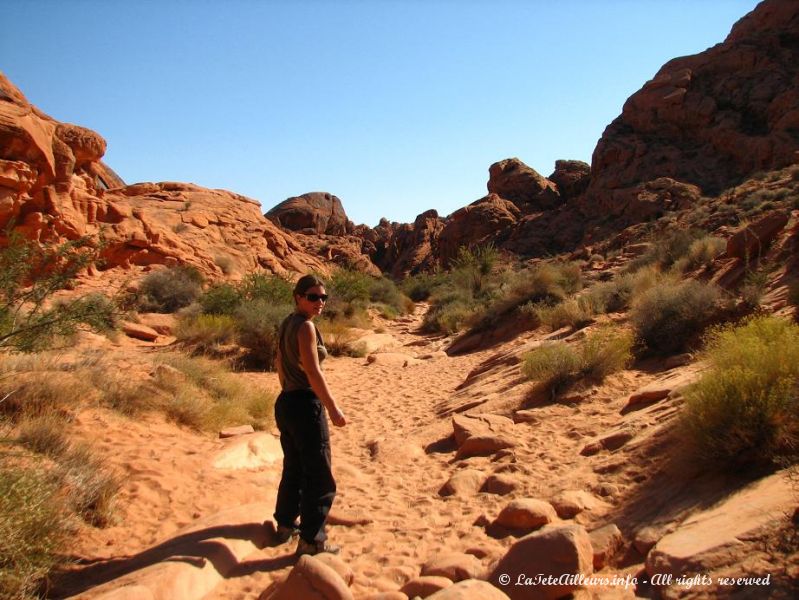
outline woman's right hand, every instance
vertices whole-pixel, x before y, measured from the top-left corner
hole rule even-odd
[[[342,427],[346,425],[347,422],[344,413],[336,406],[330,411],[330,417],[333,424],[338,427]]]

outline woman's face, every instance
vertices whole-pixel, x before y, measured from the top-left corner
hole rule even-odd
[[[310,318],[313,318],[321,314],[326,302],[327,296],[324,286],[321,285],[310,288],[302,295],[295,296],[299,312]]]

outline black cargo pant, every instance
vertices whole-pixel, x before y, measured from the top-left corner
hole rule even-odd
[[[280,432],[280,440],[284,456],[282,477],[279,486],[274,517],[277,524],[291,527],[300,516],[300,537],[307,542],[326,540],[325,523],[335,496],[336,487],[331,468],[331,453],[327,417],[321,402],[311,390],[283,391],[276,400],[275,409],[276,422]]]

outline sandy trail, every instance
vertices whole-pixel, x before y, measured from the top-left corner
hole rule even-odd
[[[419,305],[413,315],[380,324],[396,341],[372,362],[367,359],[329,358],[325,365],[326,377],[349,418],[346,428],[331,428],[334,470],[339,488],[329,532],[331,541],[342,546],[341,557],[356,574],[352,589],[356,598],[380,591],[395,590],[419,574],[422,564],[443,553],[470,551],[487,565],[515,541],[516,536],[491,537],[485,527],[511,499],[525,497],[548,499],[564,489],[596,491],[610,483],[611,489],[592,512],[579,515],[577,520],[587,525],[600,520],[650,466],[599,455],[590,460],[579,454],[586,441],[617,425],[628,393],[653,377],[637,371],[614,375],[585,402],[573,405],[547,404],[537,408],[535,422],[512,424],[509,434],[517,446],[504,457],[479,456],[454,461],[451,412],[482,403],[468,412],[511,415],[513,410],[529,403],[530,384],[521,381],[517,357],[543,334],[531,331],[496,347],[452,358],[440,351],[447,340],[417,332],[426,307]],[[109,413],[86,411],[77,424],[126,479],[120,497],[120,523],[108,529],[92,529],[80,538],[77,554],[91,565],[82,569],[72,593],[109,580],[111,572],[104,560],[128,570],[154,546],[172,538],[179,530],[227,509],[260,501],[270,509],[251,518],[256,522],[270,519],[280,472],[279,463],[258,469],[222,470],[212,467],[212,458],[227,444],[153,418],[143,422],[122,419]],[[260,548],[205,597],[209,599],[255,598],[293,565],[294,542]],[[500,475],[513,480],[517,488],[508,494],[467,493],[442,497],[438,490],[459,469],[478,470],[483,476]],[[254,385],[277,389],[276,376],[271,373],[246,373]],[[398,353],[418,358],[404,367]],[[364,524],[339,524],[353,519]]]
[[[451,433],[449,419],[436,418],[435,407],[449,398],[468,373],[481,359],[479,355],[451,359],[441,354],[406,367],[395,364],[368,363],[365,359],[330,358],[325,367],[327,380],[345,410],[349,422],[345,428],[331,428],[334,469],[339,490],[332,514],[372,521],[364,525],[348,526],[332,525],[328,529],[331,541],[342,546],[341,556],[356,574],[352,589],[356,597],[370,592],[397,589],[406,581],[418,575],[420,565],[443,550],[461,551],[481,543],[486,536],[471,524],[483,508],[478,505],[446,501],[438,495],[438,490],[449,477],[451,453],[425,453],[425,446]],[[435,353],[443,342],[417,333],[423,314],[422,306],[414,314],[397,322],[385,322],[384,327],[398,342],[386,352],[422,356]],[[266,587],[278,573],[255,573],[244,580],[228,580],[208,598],[250,598]],[[295,546],[291,543],[277,548],[265,548],[250,560],[269,560],[293,551]]]

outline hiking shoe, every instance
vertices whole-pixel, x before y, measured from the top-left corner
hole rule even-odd
[[[308,542],[300,538],[298,542],[297,548],[295,553],[297,557],[304,555],[314,555],[322,553],[338,554],[340,551],[340,547],[335,545],[330,544],[325,541],[320,541]]]
[[[279,543],[284,543],[288,542],[291,538],[297,536],[299,533],[299,528],[295,526],[291,526],[277,525],[275,532],[276,537]]]

